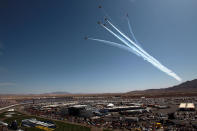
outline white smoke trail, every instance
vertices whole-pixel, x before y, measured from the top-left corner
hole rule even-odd
[[[113,46],[126,50],[135,54],[139,56],[139,54],[138,54],[130,48],[127,47],[127,46],[114,42],[101,39],[93,38],[87,38],[91,40],[100,42]]]
[[[104,28],[117,38],[124,43],[127,47],[131,48],[135,53],[136,51],[135,55],[136,53],[140,56],[141,56],[140,51],[135,47],[131,45],[123,38],[116,34],[108,28],[105,26],[101,24],[102,27]]]
[[[128,41],[127,41],[122,38],[118,36],[120,35],[115,34],[115,33],[105,26],[101,25],[103,28],[104,28],[117,38],[121,41],[126,45],[129,47],[127,48],[131,48],[135,53],[136,54],[137,52],[138,56],[142,56],[141,57],[145,59],[143,60],[146,60],[151,63],[153,63],[152,60],[140,51],[139,52],[139,48],[138,50],[135,46],[129,44]]]
[[[139,47],[143,50],[144,50],[135,37],[134,33],[133,33],[131,25],[129,20],[127,16],[128,25],[130,32],[133,38],[135,43],[138,45],[139,45]],[[149,57],[150,57],[156,62],[160,64],[155,58],[150,55],[145,51],[143,52]],[[121,32],[120,29],[119,31]]]
[[[100,25],[109,31],[109,32],[120,40],[127,46],[131,48],[133,47],[127,42],[126,41],[126,40],[117,34],[116,34],[109,29],[105,26],[102,24]]]
[[[130,22],[129,18],[127,16],[126,20],[127,19],[129,30],[133,39],[134,39],[135,44],[136,43],[142,48],[140,44],[137,40],[133,32]]]
[[[143,49],[134,42],[123,33],[110,22],[107,20],[108,23],[117,31],[126,39],[138,49],[148,57],[154,61],[156,64],[157,62],[157,65],[161,71],[162,71],[171,76],[175,78],[176,80],[181,81],[181,78],[173,72],[166,67],[161,64],[160,62],[150,55]]]
[[[133,45],[146,55],[152,59],[157,63],[158,63],[158,61],[150,55],[139,46],[128,37],[123,33],[115,26],[109,21],[107,20],[108,23],[118,32],[127,40]]]
[[[104,28],[117,38],[124,43],[127,47],[132,49],[135,53],[136,54],[139,56],[142,56],[140,57],[144,58],[144,60],[150,61],[148,57],[147,57],[140,51],[134,46],[129,44],[129,42],[117,34],[110,30],[110,29],[103,25],[100,25]]]
[[[181,81],[181,78],[169,69],[161,64],[161,63],[150,55],[144,50],[140,47],[134,42],[130,39],[123,33],[117,29],[114,25],[107,20],[110,25],[126,39],[123,39],[116,34],[105,26],[101,25],[103,24],[100,25],[113,35],[120,40],[126,45],[131,48],[131,49],[142,57],[153,65],[160,70],[164,72],[170,76],[171,76],[176,79],[176,80]],[[126,41],[127,39],[128,41],[128,42]],[[132,46],[133,44],[135,46]],[[131,43],[132,45],[130,45]]]
[[[107,20],[108,23],[118,32],[127,40],[137,48],[143,53],[146,55],[148,56],[146,57],[149,57],[154,61],[160,65],[162,65],[160,62],[150,55],[143,49],[134,42],[128,37],[123,33],[109,21]]]

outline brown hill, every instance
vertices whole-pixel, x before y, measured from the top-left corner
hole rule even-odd
[[[171,87],[158,89],[151,89],[136,91],[132,91],[127,93],[127,94],[134,95],[162,95],[171,94],[169,95],[174,94],[182,94],[191,93],[189,94],[197,93],[197,79],[195,79],[193,80],[184,82],[184,83]]]
[[[166,89],[166,90],[173,91],[197,91],[197,79],[195,79],[191,81],[187,81],[179,85],[167,88]]]

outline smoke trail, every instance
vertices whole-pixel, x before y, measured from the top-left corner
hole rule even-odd
[[[116,34],[108,28],[105,26],[101,24],[102,27],[104,28],[117,38],[121,41],[128,47],[130,48],[135,52],[140,55],[140,51],[137,51],[139,50],[135,47],[129,44],[125,39],[120,36]]]
[[[121,41],[126,45],[129,47],[127,48],[131,48],[135,53],[136,54],[137,52],[138,56],[140,56],[149,62],[152,63],[152,60],[140,51],[134,46],[129,44],[126,40],[122,38],[118,35],[116,34],[108,28],[102,25],[100,25],[104,28],[117,38]]]
[[[181,78],[169,69],[161,64],[160,62],[150,55],[143,49],[134,42],[123,33],[116,27],[110,22],[107,20],[108,23],[118,32],[126,39],[132,44],[140,51],[153,61],[153,62],[157,64],[157,66],[156,67],[167,74],[175,78],[176,80],[181,81]]]
[[[127,19],[129,30],[133,39],[134,39],[134,43],[135,42],[142,48],[140,44],[137,40],[133,32],[130,22],[129,18],[127,16],[126,20]]]
[[[117,28],[119,26],[114,22],[105,9],[101,6],[98,7],[101,9],[105,16],[104,19],[106,19],[106,18],[113,22],[114,24],[114,26],[115,24]]]
[[[140,48],[142,47],[140,47],[134,42],[123,33],[109,21],[107,20],[108,23],[118,32],[127,40],[136,47],[140,50],[145,54],[147,55],[146,51],[145,53],[144,50]]]
[[[159,64],[161,63],[159,62],[155,59],[155,58],[150,55],[143,49],[134,42],[123,33],[109,21],[107,20],[108,23],[118,32],[127,40],[137,48],[143,53],[146,55],[148,56],[146,57],[149,57],[154,61]]]
[[[138,54],[132,50],[132,49],[127,47],[127,46],[114,42],[101,39],[93,38],[87,38],[94,41],[96,41],[101,42],[106,44],[109,45],[123,49],[133,53],[139,56],[139,54]]]
[[[181,81],[181,78],[173,72],[161,64],[160,62],[150,55],[140,47],[134,42],[131,40],[119,30],[111,23],[107,20],[110,25],[124,37],[132,44],[136,47],[144,54],[149,58],[150,58],[152,62],[150,63],[154,64],[152,63],[156,63],[156,67],[167,74],[175,78],[176,80]]]
[[[128,41],[128,42],[124,39],[123,39],[116,34],[112,31],[106,27],[101,24],[102,27],[104,28],[113,35],[120,40],[126,45],[131,48],[131,49],[142,57],[149,62],[154,66],[160,70],[164,72],[170,76],[171,76],[176,79],[176,80],[181,81],[181,78],[173,72],[166,67],[161,64],[161,63],[151,56],[145,51],[141,48],[134,42],[131,40],[125,35],[120,31],[112,24],[107,20],[110,25],[117,31],[125,38],[128,40]],[[130,42],[130,44],[129,43],[127,43]],[[133,45],[135,45],[133,46],[132,46]]]
[[[104,28],[117,38],[121,41],[127,46],[132,49],[135,53],[136,54],[139,56],[141,56],[141,57],[145,59],[143,60],[146,60],[150,62],[151,60],[140,51],[139,52],[139,48],[138,50],[135,46],[129,44],[128,41],[127,41],[123,38],[115,33],[105,26],[103,26],[102,24],[100,25]]]

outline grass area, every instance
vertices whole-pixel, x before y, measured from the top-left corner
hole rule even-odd
[[[90,131],[90,128],[82,126],[65,123],[57,122],[56,123],[58,126],[55,131]]]
[[[54,131],[90,131],[90,128],[83,126],[72,124],[62,122],[58,121],[54,121],[53,119],[53,121],[56,125],[57,126]],[[7,123],[11,123],[12,121],[16,120],[19,126],[20,126],[22,120],[25,119],[32,118],[36,118],[38,120],[45,121],[49,119],[38,118],[38,117],[27,116],[27,115],[16,112],[15,111],[16,115],[15,113],[12,117],[8,118],[5,117],[6,112],[1,114],[0,113],[0,118],[5,120],[2,120]],[[42,129],[34,128],[35,127],[30,128],[26,128],[22,127],[21,129],[22,129],[30,131],[43,131]]]

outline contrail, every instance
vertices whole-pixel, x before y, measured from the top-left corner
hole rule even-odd
[[[125,44],[126,46],[130,48],[135,52],[136,52],[135,55],[136,53],[139,54],[141,57],[141,54],[139,50],[135,47],[130,45],[125,39],[116,34],[108,28],[105,26],[101,24],[102,27],[104,28],[113,35]]]
[[[100,24],[102,27],[109,31],[109,32],[120,40],[127,46],[131,48],[133,47],[127,42],[126,41],[126,40],[117,34],[116,34],[112,31],[102,24]]]
[[[154,66],[160,70],[164,72],[170,76],[174,78],[179,81],[181,81],[181,78],[169,69],[161,64],[160,62],[150,55],[144,50],[140,47],[134,42],[118,29],[110,22],[107,19],[107,21],[116,31],[122,35],[125,39],[121,38],[120,36],[116,34],[108,28],[105,26],[101,24],[102,27],[104,28],[113,35],[121,41],[127,46],[132,49],[132,50],[138,54],[153,65]],[[131,44],[133,45],[130,45]]]
[[[137,52],[138,56],[140,56],[144,58],[144,60],[146,60],[151,63],[153,64],[155,63],[151,61],[153,60],[151,59],[144,54],[135,47],[131,45],[125,40],[123,39],[125,38],[122,38],[118,35],[116,34],[108,28],[106,26],[102,25],[100,25],[104,28],[117,38],[121,41],[129,48],[131,48],[135,53],[136,51],[135,55]]]
[[[139,54],[138,54],[130,48],[127,47],[127,46],[114,42],[101,39],[93,38],[89,38],[88,36],[89,41],[90,40],[101,42],[109,45],[123,49],[133,53],[139,56]]]
[[[138,46],[139,44],[139,47],[143,50],[144,50],[140,44],[137,40],[132,30],[132,28],[129,20],[127,16],[127,18],[128,26],[131,34],[134,40],[134,41]],[[157,60],[146,52],[147,51],[144,51],[146,54],[147,55],[150,57],[152,57],[152,59],[156,62],[160,64],[161,63],[157,61],[159,60]]]
[[[126,17],[128,24],[129,30],[131,35],[134,40],[134,42],[135,42],[142,48],[140,44],[137,40],[134,34],[131,26],[130,21],[128,17],[129,16]]]
[[[151,56],[139,46],[128,37],[123,33],[115,26],[108,20],[105,20],[118,32],[127,40],[133,45],[146,55],[151,58],[157,63],[158,61],[154,58]]]
[[[154,61],[156,64],[157,62],[157,65],[161,71],[162,71],[175,78],[176,80],[181,81],[181,78],[169,69],[161,64],[160,62],[150,55],[143,49],[134,42],[123,33],[109,21],[107,20],[108,23],[118,32],[126,39],[138,49],[148,57]]]
[[[107,19],[106,21],[118,32],[127,40],[133,45],[137,48],[148,57],[152,59],[154,62],[158,63],[158,65],[162,65],[160,62],[150,55],[143,49],[134,42],[128,37],[123,33],[109,21]]]
[[[145,60],[149,61],[149,58],[135,47],[135,46],[129,44],[128,41],[127,41],[123,38],[115,33],[105,26],[101,24],[102,27],[104,28],[113,35],[121,41],[129,48],[130,48],[140,56],[142,56]]]

